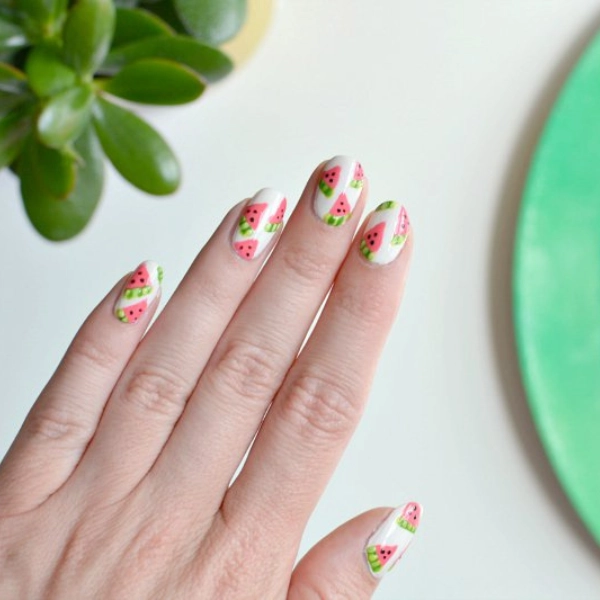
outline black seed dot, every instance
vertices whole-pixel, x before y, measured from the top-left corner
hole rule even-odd
[[[131,309],[129,312],[130,315],[133,315],[133,311]]]

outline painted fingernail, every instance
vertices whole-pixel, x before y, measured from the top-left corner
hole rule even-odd
[[[329,225],[334,226],[340,226],[350,219],[363,187],[365,177],[361,164],[353,158],[346,156],[336,156],[325,164],[319,178],[314,197],[314,209],[319,218]]]
[[[405,244],[410,231],[410,222],[405,208],[395,201],[386,201],[378,206],[374,212],[368,217],[360,243],[359,248],[362,255],[369,261],[376,264],[386,264],[391,262],[399,255]]]
[[[380,580],[400,559],[412,541],[419,525],[423,511],[422,506],[415,502],[409,502],[393,511],[370,537],[365,548],[365,554],[368,567],[372,575]]]
[[[287,201],[283,194],[271,188],[260,189],[244,207],[237,225],[233,234],[232,242],[234,251],[243,259],[250,260],[258,256],[265,249],[276,232],[282,227],[286,209]]]
[[[145,261],[138,266],[131,274],[120,295],[115,306],[114,313],[119,320],[125,323],[136,323],[146,311],[159,292],[162,283],[163,275],[163,270],[155,261]]]

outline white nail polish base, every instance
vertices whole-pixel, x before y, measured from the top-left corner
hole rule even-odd
[[[368,541],[365,548],[365,556],[370,573],[376,578],[380,579],[393,568],[400,559],[412,541],[422,514],[422,507],[416,503],[408,503],[394,510],[371,536]],[[416,524],[413,528],[406,519],[408,507],[416,507]]]
[[[271,188],[265,188],[257,192],[251,200],[244,207],[236,225],[232,238],[233,249],[243,260],[250,260],[261,254],[268,246],[274,235],[282,228],[287,202],[283,194]]]
[[[361,193],[364,182],[364,177],[360,163],[351,157],[345,156],[336,156],[327,162],[323,168],[317,182],[314,199],[314,209],[318,217],[330,225],[337,226],[344,224],[351,216]]]
[[[359,248],[365,258],[374,264],[387,264],[393,261],[401,252],[408,238],[410,227],[406,210],[398,203],[391,200],[380,205],[370,216],[365,225]]]
[[[114,312],[118,319],[125,323],[136,323],[146,311],[157,295],[161,287],[162,275],[162,270],[158,263],[151,261],[145,261],[139,265],[135,271],[131,274],[115,306]]]

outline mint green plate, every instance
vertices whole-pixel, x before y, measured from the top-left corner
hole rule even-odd
[[[517,230],[513,279],[514,313],[518,352],[528,398],[536,425],[550,460],[571,501],[595,539],[600,545],[600,35],[596,35],[564,86],[547,123],[534,157],[526,186]]]

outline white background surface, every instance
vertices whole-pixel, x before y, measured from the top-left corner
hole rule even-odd
[[[557,485],[536,437],[523,396],[512,345],[509,276],[514,223],[527,162],[555,94],[581,50],[600,23],[600,6],[596,0],[429,0],[414,1],[292,0],[282,3],[268,38],[247,66],[194,105],[177,109],[145,109],[144,114],[165,134],[182,160],[185,179],[178,195],[162,200],[144,196],[110,172],[103,202],[88,230],[74,241],[54,246],[35,235],[26,221],[12,176],[1,174],[0,250],[3,258],[0,324],[3,393],[0,402],[0,455],[4,451],[84,316],[122,274],[147,257],[165,265],[167,297],[228,207],[265,184],[279,188],[296,198],[315,164],[336,153],[353,154],[362,161],[371,182],[371,207],[383,199],[398,198],[407,204],[417,236],[417,249],[404,305],[383,357],[365,417],[307,530],[303,551],[337,524],[370,507],[418,499],[426,508],[422,527],[401,565],[382,583],[376,598],[471,599],[600,599],[600,555]]]

